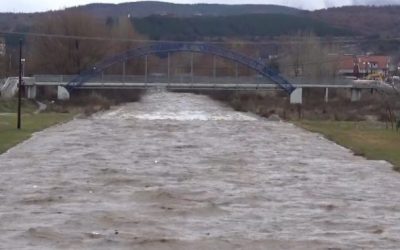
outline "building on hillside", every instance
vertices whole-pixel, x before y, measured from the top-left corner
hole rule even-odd
[[[5,56],[6,54],[6,46],[5,39],[1,37],[0,38],[0,56]]]
[[[389,72],[391,61],[390,56],[384,56],[364,55],[360,56],[350,55],[344,55],[340,57],[339,68],[339,74],[347,76],[353,76],[357,78],[364,77],[371,75],[378,74],[383,76],[387,76]]]
[[[343,55],[339,57],[339,67],[338,74],[346,76],[355,76],[357,73],[358,67],[356,61],[357,63],[357,57],[353,55]]]
[[[360,73],[362,73],[366,75],[371,74],[382,74],[386,76],[388,73],[391,61],[391,58],[388,56],[358,56],[358,64],[360,68]]]

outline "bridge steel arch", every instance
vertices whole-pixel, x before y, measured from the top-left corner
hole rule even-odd
[[[180,52],[190,52],[214,55],[228,60],[236,62],[257,72],[264,77],[272,81],[289,94],[293,92],[295,88],[291,83],[266,64],[260,61],[225,48],[219,47],[204,43],[185,43],[177,42],[172,43],[156,43],[148,46],[135,48],[108,58],[101,62],[95,65],[90,69],[73,78],[65,87],[70,92],[75,88],[79,87],[85,84],[86,81],[99,74],[112,65],[126,61],[135,58],[143,57],[147,55],[156,54],[162,54]]]

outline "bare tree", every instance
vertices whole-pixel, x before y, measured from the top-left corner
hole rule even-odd
[[[76,74],[103,58],[107,51],[107,42],[101,40],[81,38],[82,37],[107,37],[107,30],[104,24],[99,20],[83,12],[75,11],[62,11],[49,13],[42,16],[36,26],[36,32],[47,34],[71,36],[75,36],[77,38],[63,38],[47,36],[35,37],[29,40],[30,57],[29,57],[31,73],[71,74]]]
[[[300,77],[306,80],[319,81],[335,78],[338,70],[338,49],[333,45],[327,44],[323,45],[319,38],[312,34],[298,34],[297,36],[293,37],[291,41],[285,46],[283,55],[279,58],[279,67],[282,73],[290,77]]]
[[[108,47],[109,49],[107,54],[112,55],[122,53],[141,45],[141,43],[137,41],[142,39],[141,35],[136,32],[131,19],[128,17],[121,17],[116,19],[111,23],[108,20],[108,36],[114,39],[109,42]],[[143,74],[144,69],[144,65],[143,61],[137,60],[128,60],[125,65],[125,69],[127,74]],[[121,73],[121,65],[115,65],[114,67],[108,70],[108,72],[117,74]]]

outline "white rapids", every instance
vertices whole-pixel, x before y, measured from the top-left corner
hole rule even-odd
[[[0,249],[232,249],[400,249],[400,175],[392,170],[390,164],[383,161],[370,161],[354,155],[348,150],[333,143],[316,134],[305,131],[289,123],[268,121],[254,115],[237,112],[204,96],[190,94],[155,93],[145,96],[141,102],[124,105],[86,119],[77,119],[35,134],[32,138],[0,156]]]

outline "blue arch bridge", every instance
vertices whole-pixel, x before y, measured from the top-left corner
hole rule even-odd
[[[354,82],[346,82],[325,84],[293,83],[282,76],[276,71],[261,61],[231,50],[225,48],[204,43],[193,43],[169,42],[167,43],[156,43],[143,47],[134,48],[125,52],[108,58],[96,64],[89,69],[76,76],[44,75],[37,75],[30,79],[25,79],[25,83],[28,98],[36,98],[37,87],[44,86],[58,86],[58,99],[67,99],[75,90],[82,89],[140,89],[157,88],[174,89],[219,90],[223,89],[230,90],[247,90],[270,89],[279,89],[285,91],[290,97],[291,103],[302,103],[302,88],[325,88],[325,100],[328,101],[328,92],[329,88],[346,88],[351,89],[351,100],[356,101],[361,98],[361,90],[375,88],[376,83],[364,84],[358,84]],[[170,70],[170,55],[178,52],[188,52],[192,53],[190,75],[172,76]],[[194,76],[194,70],[193,53],[207,54],[213,56],[213,76]],[[217,77],[215,62],[216,57],[222,58],[236,63],[236,73],[234,77]],[[161,58],[167,58],[167,74],[148,74],[148,58],[151,55],[155,55]],[[140,76],[125,75],[125,65],[127,61],[144,57],[145,63],[144,75]],[[114,75],[104,75],[105,70],[117,64],[123,64],[123,74],[118,76]],[[257,73],[253,76],[239,76],[237,72],[238,64],[250,69]]]

